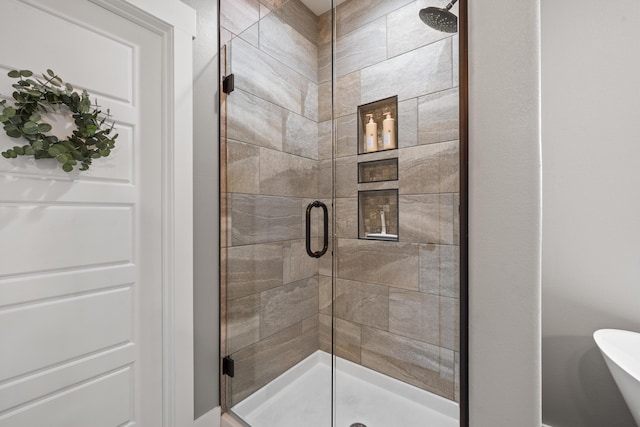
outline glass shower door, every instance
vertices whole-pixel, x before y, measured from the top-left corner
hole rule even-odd
[[[252,427],[449,426],[458,426],[459,374],[460,227],[458,34],[432,30],[420,20],[420,10],[433,4],[422,0],[383,1],[345,0],[333,8],[333,1],[285,0],[221,0],[221,205],[222,397],[223,407]]]
[[[335,221],[333,293],[334,381],[334,426],[459,426],[459,259],[459,143],[458,34],[433,30],[420,19],[420,11],[428,6],[438,6],[435,1],[368,2],[361,0],[347,0],[335,8],[334,103],[335,128]],[[458,14],[457,4],[451,11]]]
[[[331,303],[331,259],[330,238],[333,233],[331,221],[331,99],[328,105],[319,105],[319,92],[331,92],[331,33],[321,32],[326,39],[320,39],[320,27],[328,24],[300,1],[253,1],[221,0],[221,76],[225,77],[221,85],[221,187],[222,321],[223,409],[231,411],[246,423],[255,427],[304,425],[305,420],[314,420],[315,426],[331,426],[331,323],[320,333],[320,310],[331,311],[324,303]],[[331,10],[331,2],[327,0],[326,11]],[[326,351],[320,352],[320,341]]]

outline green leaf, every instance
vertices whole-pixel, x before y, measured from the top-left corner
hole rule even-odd
[[[41,115],[38,113],[34,113],[29,117],[29,121],[36,122],[41,120]]]
[[[9,118],[5,116],[0,114],[0,122],[4,122],[8,120]]]
[[[43,141],[39,140],[33,142],[32,147],[34,151],[39,151],[43,149]]]
[[[21,74],[20,73],[18,70],[12,70],[8,72],[8,76],[12,78],[19,78]]]
[[[31,121],[27,121],[23,126],[25,130],[36,128],[37,130],[37,124],[35,122]]]
[[[60,147],[56,145],[49,147],[48,152],[48,154],[52,156],[52,157],[56,157],[61,154]]]
[[[61,154],[57,156],[56,157],[57,161],[60,163],[64,164],[68,162],[69,160],[68,156],[65,154]]]
[[[52,130],[52,126],[50,124],[46,123],[39,123],[37,127],[39,132],[41,133],[45,133],[50,131]]]
[[[12,129],[12,130],[5,131],[7,135],[12,138],[19,138],[23,135],[22,134],[19,130],[15,129]]]
[[[65,163],[64,165],[63,163],[62,169],[66,172],[71,172],[73,170],[73,166],[71,164],[67,163]]]
[[[67,83],[65,83],[65,87],[69,92],[73,92],[73,88],[71,84]]]
[[[24,149],[24,154],[27,155],[34,155],[34,148],[31,146],[25,146]]]
[[[20,75],[24,77],[31,77],[33,74],[33,72],[29,70],[20,70]]]
[[[4,158],[9,159],[10,157],[11,156],[7,153],[9,152],[2,152],[1,154]]]
[[[42,96],[42,93],[40,91],[31,89],[26,89],[25,92],[33,96],[38,97]]]
[[[3,114],[5,116],[8,118],[10,118],[16,115],[16,111],[15,109],[11,107],[8,107],[4,109]]]
[[[37,127],[33,128],[24,128],[23,130],[24,134],[29,135],[35,135],[39,133]]]
[[[17,153],[16,152],[12,150],[9,150],[7,151],[10,157],[11,158],[15,158],[17,157]]]
[[[24,155],[25,153],[24,149],[22,147],[16,146],[12,149],[19,155]]]
[[[55,74],[51,69],[47,69],[47,73],[50,77],[54,77],[55,75]]]

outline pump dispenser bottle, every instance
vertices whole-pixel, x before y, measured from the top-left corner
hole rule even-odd
[[[398,148],[397,147],[395,128],[395,120],[391,116],[391,112],[386,112],[383,114],[387,117],[383,121],[383,150],[392,149]]]
[[[378,127],[377,123],[373,120],[373,114],[366,114],[369,121],[366,125],[365,146],[365,152],[369,153],[370,152],[374,152],[378,150]]]

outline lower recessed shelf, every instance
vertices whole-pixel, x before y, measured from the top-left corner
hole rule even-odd
[[[398,189],[392,189],[390,190],[382,190],[360,191],[358,195],[359,227],[359,239],[369,240],[398,241]]]

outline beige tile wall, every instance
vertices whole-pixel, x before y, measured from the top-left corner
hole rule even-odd
[[[235,74],[235,91],[225,99],[227,123],[226,158],[225,230],[228,237],[223,253],[226,269],[226,351],[236,362],[235,377],[227,381],[228,406],[234,405],[318,349],[319,309],[319,291],[318,260],[307,256],[305,248],[305,207],[318,197],[319,155],[318,130],[318,36],[317,17],[297,0],[281,1],[222,0],[221,23],[227,38],[227,71]],[[318,236],[318,214],[314,212],[312,234]],[[319,240],[314,237],[314,251],[319,247]],[[330,152],[322,155],[331,158]]]
[[[418,19],[418,11],[429,4],[424,0],[350,0],[337,7],[336,80],[335,106],[337,139],[336,186],[336,279],[334,292],[335,346],[337,355],[451,399],[458,399],[457,375],[459,314],[458,152],[458,90],[456,37],[432,30]],[[357,240],[357,190],[397,188],[399,192],[399,242]],[[398,95],[398,151],[357,155],[357,106]],[[357,163],[390,157],[399,157],[399,180],[395,182],[357,184]],[[330,349],[329,287],[330,279],[321,280],[320,319],[320,345],[325,351]],[[330,104],[330,94],[320,89],[320,121],[328,116],[323,105]],[[320,39],[326,39],[326,30],[321,30]]]
[[[332,285],[330,256],[317,260],[307,257],[304,247],[304,207],[316,197],[330,204],[332,163],[331,128],[331,19],[328,13],[316,18],[299,0],[222,0],[221,19],[227,47],[228,71],[236,75],[236,91],[227,98],[227,190],[223,225],[228,236],[223,253],[227,267],[227,351],[236,361],[236,376],[228,383],[232,406],[317,349],[331,351],[331,303],[336,317],[334,335],[337,355],[443,396],[457,401],[459,268],[458,197],[457,37],[431,30],[419,21],[418,10],[426,5],[424,0],[350,0],[337,7],[336,84],[334,107],[336,132],[336,280]],[[357,156],[357,105],[398,95],[399,150]],[[400,242],[358,241],[358,190],[398,188]],[[398,182],[357,184],[357,162],[392,157],[400,159]],[[319,218],[314,215],[313,236],[318,236]],[[321,244],[315,239],[314,250]]]

